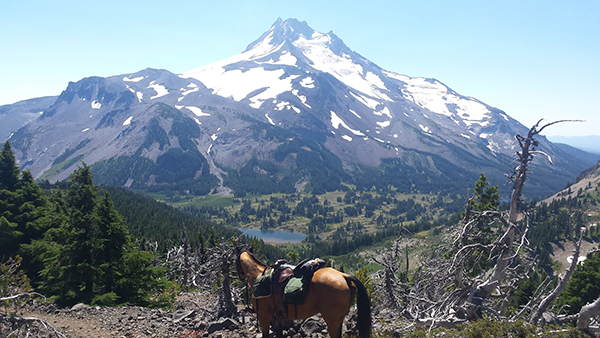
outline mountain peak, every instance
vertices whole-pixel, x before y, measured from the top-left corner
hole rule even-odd
[[[306,39],[311,39],[316,31],[309,27],[305,21],[300,21],[294,18],[289,18],[284,21],[279,17],[273,24],[269,30],[264,33],[256,40],[247,46],[246,51],[250,50],[264,42],[267,42],[272,45],[276,46],[287,41],[292,42],[299,39],[302,35]]]

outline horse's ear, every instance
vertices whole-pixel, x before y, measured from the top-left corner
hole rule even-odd
[[[242,250],[241,241],[241,237],[237,237],[237,239],[235,241],[235,250],[238,256],[241,254]]]

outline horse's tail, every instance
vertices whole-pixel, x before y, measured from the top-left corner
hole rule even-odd
[[[364,286],[356,277],[350,276],[345,276],[346,280],[350,286],[350,282],[355,284],[357,288],[357,305],[358,319],[357,326],[359,333],[359,338],[369,338],[371,335],[371,303],[367,292]]]

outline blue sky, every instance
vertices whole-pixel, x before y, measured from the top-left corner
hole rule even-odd
[[[35,97],[60,94],[70,82],[89,76],[108,76],[135,72],[147,67],[167,69],[175,73],[181,73],[237,54],[269,28],[278,17],[285,19],[292,17],[308,23],[313,29],[325,33],[332,31],[352,49],[385,69],[410,76],[435,78],[461,94],[474,97],[504,111],[529,127],[539,119],[585,119],[585,123],[560,124],[546,129],[546,134],[571,136],[600,135],[600,8],[600,1],[379,1],[226,1],[96,1],[16,1],[0,0],[0,105]]]

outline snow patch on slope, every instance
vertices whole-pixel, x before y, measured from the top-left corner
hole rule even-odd
[[[336,113],[332,111],[330,111],[331,115],[331,123],[333,128],[338,129],[340,125],[347,129],[349,131],[356,135],[362,136],[366,136],[363,133],[357,130],[352,129],[349,127],[347,125],[340,117],[338,117]]]
[[[285,71],[281,69],[271,70],[267,70],[263,67],[257,67],[241,70],[237,69],[231,70],[226,70],[225,66],[244,61],[254,61],[275,52],[281,48],[283,44],[276,46],[270,44],[273,38],[273,30],[264,39],[252,49],[227,59],[183,73],[180,77],[185,78],[193,78],[201,81],[216,94],[225,97],[232,97],[234,100],[239,101],[247,97],[247,95],[256,90],[263,88],[268,88],[264,92],[255,96],[251,100],[251,106],[255,108],[259,107],[265,99],[272,98],[281,93],[292,89],[291,80],[299,76],[290,76],[280,79],[284,75]],[[292,55],[286,56],[283,53],[280,58],[281,62],[291,62]]]
[[[357,113],[355,111],[351,109],[349,109],[349,111],[359,118],[362,119],[362,117]]]
[[[209,115],[211,114],[202,112],[202,111],[199,107],[191,106],[185,106],[185,108],[191,111],[197,116],[199,117],[206,116],[211,116]],[[180,106],[175,106],[178,107],[182,107]]]
[[[377,101],[362,95],[358,95],[353,93],[354,92],[350,92],[351,95],[360,102],[364,104],[366,106],[373,110],[375,110],[378,105],[381,103]]]
[[[303,78],[300,82],[300,85],[306,88],[315,88],[314,81],[311,77],[305,77],[307,78]]]
[[[145,78],[142,76],[141,76],[133,78],[130,78],[131,74],[130,76],[124,77],[122,80],[122,81],[127,82],[138,82]]]
[[[297,58],[287,51],[283,51],[276,62],[272,58],[271,59],[267,61],[262,63],[278,65],[284,65],[295,66],[297,61]]]
[[[376,124],[377,124],[382,128],[388,127],[391,123],[391,121],[385,121],[381,122],[376,122]]]
[[[245,72],[248,73],[255,70],[255,79],[256,83],[260,83],[261,81],[265,81],[263,87],[268,87],[263,91],[261,93],[250,98],[250,106],[258,109],[264,101],[271,99],[284,92],[293,90],[292,80],[300,76],[298,75],[292,75],[280,80],[280,77],[284,74],[284,70],[271,71],[267,71],[261,68],[254,68],[249,71]],[[241,77],[237,80],[243,81],[248,79]],[[276,73],[280,74],[278,77]],[[264,80],[269,79],[268,82]]]
[[[330,34],[322,34],[315,31],[311,37],[305,37],[301,35],[298,39],[292,42],[303,54],[313,62],[312,67],[318,70],[328,73],[332,75],[345,84],[370,96],[389,101],[393,101],[388,97],[378,89],[386,89],[379,77],[373,73],[365,72],[362,66],[353,62],[350,57],[338,56],[330,49],[332,42]]]
[[[269,122],[270,124],[275,125],[274,121],[269,117],[268,113],[266,114],[265,115],[265,116]]]
[[[447,87],[438,81],[434,81],[421,78],[405,78],[406,88],[400,88],[405,98],[434,113],[447,116],[454,119],[457,115],[468,127],[474,124],[479,124],[484,127],[490,123],[488,119],[492,113],[481,103],[473,99],[467,99],[460,97],[449,91]]]
[[[154,89],[157,94],[154,96],[150,97],[151,100],[154,99],[167,95],[169,93],[167,89],[162,85],[158,84],[155,84],[153,80],[147,88],[150,89]]]

